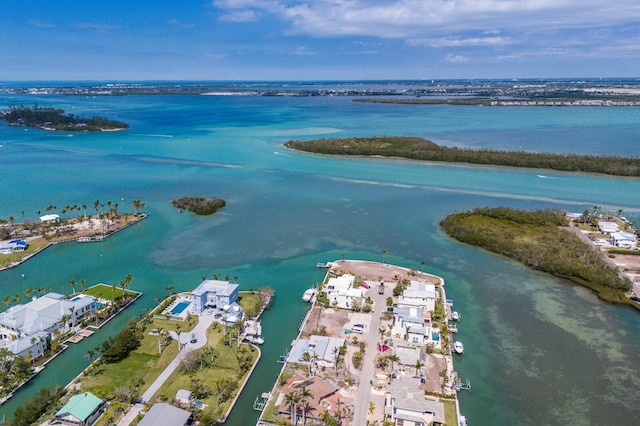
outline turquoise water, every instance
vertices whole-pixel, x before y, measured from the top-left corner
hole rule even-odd
[[[95,199],[118,201],[121,211],[132,211],[131,200],[142,199],[150,217],[99,244],[65,244],[52,247],[19,267],[0,273],[0,296],[24,292],[27,287],[47,286],[70,294],[69,279],[115,283],[132,274],[131,288],[145,293],[125,314],[51,363],[29,386],[0,408],[8,417],[23,400],[45,385],[65,384],[88,364],[86,352],[117,331],[132,317],[155,305],[170,284],[176,292],[195,288],[203,275],[237,276],[241,290],[269,285],[277,291],[274,304],[263,316],[262,358],[227,424],[251,425],[258,416],[251,408],[255,396],[271,388],[281,367],[276,361],[293,340],[307,307],[300,299],[305,290],[323,278],[315,263],[345,257],[380,261],[382,250],[386,250],[385,261],[411,267],[426,261],[425,270],[445,277],[448,293],[463,317],[457,338],[465,343],[465,354],[455,361],[460,377],[471,381],[473,392],[460,394],[461,408],[471,424],[634,424],[640,413],[636,396],[640,390],[640,355],[639,316],[629,310],[600,304],[591,294],[566,282],[528,270],[511,261],[450,240],[439,228],[438,222],[449,213],[479,206],[506,205],[521,208],[559,207],[577,213],[597,205],[614,212],[621,208],[629,219],[640,219],[639,180],[533,170],[430,164],[399,160],[330,158],[287,151],[281,144],[288,139],[392,134],[419,135],[447,145],[593,154],[639,155],[640,108],[502,108],[361,104],[342,97],[256,97],[162,96],[86,97],[0,95],[0,106],[22,103],[58,106],[79,115],[94,112],[131,123],[129,131],[104,134],[62,134],[0,125],[0,217],[32,218],[48,205],[87,204],[90,211]],[[185,195],[222,197],[228,202],[224,210],[208,218],[175,211],[170,200]]]

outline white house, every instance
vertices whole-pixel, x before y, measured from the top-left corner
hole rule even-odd
[[[50,292],[43,296],[35,298],[26,304],[13,306],[0,314],[0,347],[5,347],[17,355],[23,356],[30,352],[34,359],[43,354],[47,340],[50,340],[55,330],[63,331],[78,324],[86,315],[95,313],[96,307],[95,299],[89,296],[77,296],[70,300],[65,298],[62,294]]]
[[[345,274],[338,277],[333,277],[328,280],[327,284],[323,287],[322,291],[327,294],[327,298],[330,305],[345,309],[353,309],[354,303],[359,304],[362,300],[362,289],[354,287],[355,283],[355,276],[349,274]]]
[[[385,402],[385,420],[390,420],[396,425],[411,426],[436,425],[445,423],[444,409],[444,405],[436,399],[425,396],[424,391],[420,387],[420,379],[415,377],[401,376],[392,380],[391,384],[387,387],[387,392]]]
[[[637,247],[637,236],[633,233],[629,232],[625,232],[619,231],[621,232],[615,232],[611,233],[609,242],[616,247],[625,248],[631,249]]]
[[[326,366],[324,367],[334,366],[340,349],[345,344],[345,340],[346,339],[326,336],[310,335],[309,342],[308,351],[313,355],[316,362],[319,366]]]
[[[433,311],[435,308],[435,302],[437,298],[437,291],[435,285],[425,281],[418,281],[412,280],[409,285],[398,298],[398,307],[424,307],[424,311]]]
[[[227,281],[213,280],[204,280],[198,287],[191,292],[191,296],[192,306],[196,314],[201,314],[206,308],[213,308],[222,309],[231,305],[237,301],[238,297],[238,290],[239,286],[236,284],[232,284]]]
[[[603,222],[598,222],[598,227],[600,232],[604,234],[609,234],[620,231],[619,230],[619,226],[617,223],[613,222],[609,222],[601,221]]]

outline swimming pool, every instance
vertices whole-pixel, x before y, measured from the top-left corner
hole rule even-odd
[[[432,332],[432,340],[436,342],[440,340],[440,336],[439,333],[435,332]]]
[[[83,298],[83,296],[76,296],[73,298],[69,300],[71,301],[75,301],[79,300]]]
[[[178,315],[180,314],[189,306],[191,302],[187,301],[180,301],[175,307],[171,309],[170,313],[174,315]]]

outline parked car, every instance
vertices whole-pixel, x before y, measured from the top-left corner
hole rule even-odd
[[[637,302],[640,302],[640,297],[635,296],[631,296],[630,299]]]

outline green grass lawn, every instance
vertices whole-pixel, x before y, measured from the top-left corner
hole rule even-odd
[[[154,397],[165,400],[171,401],[179,389],[192,389],[192,379],[195,377],[203,382],[204,386],[210,391],[208,396],[199,400],[208,406],[204,409],[215,418],[221,417],[227,412],[233,397],[218,406],[216,404],[216,382],[223,379],[229,379],[241,383],[245,375],[240,373],[239,363],[236,354],[244,352],[252,356],[253,364],[258,356],[258,352],[252,345],[242,344],[238,350],[236,343],[230,347],[223,344],[223,328],[215,323],[207,332],[208,339],[207,346],[215,349],[215,362],[210,366],[198,371],[194,374],[187,374],[179,368],[173,373]],[[240,390],[239,388],[234,395]]]
[[[162,354],[158,354],[158,336],[148,335],[151,329],[176,330],[179,325],[182,331],[187,331],[185,323],[158,319],[153,319],[145,329],[141,345],[135,350],[122,362],[113,364],[102,364],[94,367],[81,380],[83,391],[89,391],[102,398],[108,399],[113,397],[115,390],[122,386],[131,387],[136,387],[139,395],[143,393],[178,353],[178,344],[175,340],[163,347]]]
[[[442,399],[440,400],[443,404],[445,409],[445,425],[457,425],[458,423],[457,415],[456,410],[455,401]]]
[[[94,297],[110,301],[114,300],[116,298],[122,297],[125,292],[129,295],[134,296],[139,293],[129,290],[123,290],[120,286],[115,286],[115,289],[112,285],[102,284],[97,284],[89,288],[85,289],[83,293]]]
[[[13,263],[20,262],[26,257],[35,253],[50,244],[45,238],[39,237],[29,241],[27,249],[24,251],[15,252],[8,254],[0,254],[0,266],[6,267]]]

